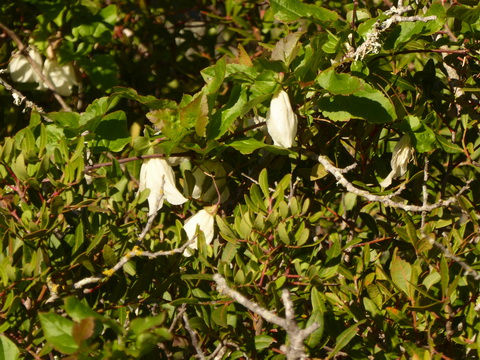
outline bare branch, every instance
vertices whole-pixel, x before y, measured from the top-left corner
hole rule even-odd
[[[122,268],[128,261],[135,257],[140,257],[142,256],[150,258],[156,258],[162,256],[167,256],[184,252],[189,245],[193,244],[196,239],[196,236],[188,241],[183,245],[181,247],[170,250],[154,252],[145,251],[141,250],[138,246],[134,246],[133,249],[123,256],[115,266],[110,269],[104,271],[101,276],[95,276],[83,279],[77,282],[73,285],[75,289],[79,289],[83,287],[88,284],[100,282],[109,278],[116,272]],[[89,290],[85,290],[84,292],[89,292]],[[142,230],[142,235],[144,232]]]
[[[350,192],[360,196],[364,197],[370,201],[382,203],[386,206],[403,209],[403,210],[416,212],[431,211],[437,208],[443,207],[447,207],[457,201],[457,198],[467,190],[471,181],[467,181],[466,185],[454,196],[446,200],[441,200],[432,205],[424,204],[421,206],[405,204],[393,201],[390,196],[386,196],[376,195],[364,190],[357,188],[344,177],[341,169],[338,168],[331,164],[329,159],[323,155],[319,155],[317,160],[323,165],[325,169],[333,175],[337,179],[337,183],[345,187]]]
[[[427,184],[429,177],[428,170],[429,164],[428,157],[425,156],[424,173],[424,177],[423,181],[422,188],[423,206],[427,206],[428,202],[428,197]],[[428,212],[423,210],[422,214],[421,223],[421,231],[423,236],[425,236],[424,229],[426,224],[426,220]]]
[[[202,360],[206,360],[206,358],[202,350],[199,345],[196,333],[193,330],[190,325],[188,317],[185,311],[182,315],[183,320],[185,325],[185,328],[188,332],[190,336],[192,341],[192,345],[195,349],[197,353],[197,358],[201,359]]]
[[[2,78],[0,76],[0,85],[2,85],[8,91],[10,91],[14,100],[13,102],[16,106],[20,106],[23,102],[25,104],[24,106],[31,109],[37,111],[47,122],[51,122],[53,121],[44,115],[45,111],[41,107],[37,105],[33,102],[29,100],[19,91],[14,88],[9,84]]]
[[[49,275],[47,278],[47,287],[50,292],[50,296],[46,301],[46,303],[50,303],[53,302],[59,298],[58,291],[58,289],[59,285],[54,283]]]
[[[352,56],[357,60],[362,60],[367,54],[371,53],[375,54],[379,52],[382,45],[379,41],[380,34],[387,30],[392,24],[403,22],[426,22],[436,20],[437,16],[425,16],[427,17],[419,16],[402,16],[400,15],[412,9],[410,6],[404,7],[400,1],[398,8],[394,7],[384,13],[387,15],[391,15],[391,17],[383,21],[377,21],[372,28],[366,35],[366,39],[356,50]]]
[[[454,254],[451,253],[445,246],[440,243],[436,241],[432,238],[429,239],[430,243],[436,247],[441,250],[445,257],[450,259],[457,263],[465,270],[465,274],[467,275],[471,275],[476,281],[480,280],[480,273],[473,269],[470,265],[465,262],[459,257]]]
[[[269,322],[279,326],[285,330],[289,339],[289,343],[286,347],[286,356],[288,360],[306,359],[303,342],[309,336],[320,327],[316,322],[304,329],[299,329],[294,318],[293,304],[290,297],[288,290],[284,289],[282,292],[282,299],[284,303],[286,316],[285,319],[280,317],[272,312],[263,308],[257,304],[251,301],[241,294],[234,290],[228,287],[224,278],[219,274],[215,274],[213,278],[217,285],[217,290],[222,293],[230,297],[251,311],[259,315]]]

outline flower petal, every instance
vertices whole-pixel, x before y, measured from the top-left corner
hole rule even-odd
[[[268,133],[269,133],[273,140],[275,145],[281,146],[287,148],[292,147],[297,132],[298,122],[297,117],[294,113],[289,100],[288,94],[283,89],[272,98],[269,111],[267,113],[266,120]]]
[[[197,229],[203,232],[205,239],[207,245],[213,241],[214,233],[214,218],[216,211],[217,207],[213,205],[213,212],[206,209],[201,210],[187,220],[184,225],[184,229],[186,233],[189,240],[194,239],[197,234]],[[187,247],[183,253],[184,256],[189,257],[193,254],[188,250],[191,249],[195,250],[198,249],[198,242],[196,238],[193,243]]]
[[[150,188],[150,193],[148,197],[149,209],[149,216],[159,211],[163,205],[165,199],[170,203],[174,205],[180,205],[188,200],[177,190],[175,183],[175,176],[173,170],[166,160],[158,158],[144,160],[140,172],[140,177],[139,192]]]

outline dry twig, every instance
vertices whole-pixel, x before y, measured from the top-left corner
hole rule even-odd
[[[282,298],[285,308],[285,318],[282,318],[270,311],[263,308],[257,304],[251,301],[241,294],[226,285],[226,280],[219,274],[215,274],[213,278],[217,285],[217,291],[230,297],[251,311],[263,317],[266,321],[276,325],[284,329],[288,335],[289,341],[288,345],[286,347],[286,356],[288,360],[306,359],[306,355],[304,351],[303,341],[320,327],[316,322],[304,329],[300,329],[295,321],[295,317],[293,303],[290,297],[290,293],[287,289],[283,289],[282,294]]]

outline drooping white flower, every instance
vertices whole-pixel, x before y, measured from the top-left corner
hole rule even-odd
[[[274,145],[276,145],[288,148],[292,147],[297,131],[298,124],[297,117],[294,113],[287,93],[283,89],[273,96],[270,104],[270,108],[267,113],[266,120],[268,132],[274,141]]]
[[[11,58],[7,68],[13,81],[23,83],[28,83],[35,82],[40,83],[41,81],[39,76],[25,56],[18,53]],[[34,49],[30,49],[28,52],[29,55],[38,66],[41,71],[42,68],[42,58],[40,54]]]
[[[193,170],[193,175],[195,179],[195,184],[192,193],[192,197],[195,199],[200,199],[205,202],[210,203],[215,203],[218,199],[216,185],[220,192],[220,202],[223,202],[227,200],[229,196],[229,190],[226,186],[226,171],[220,162],[207,160]],[[203,186],[207,177],[206,173],[214,176],[210,187],[205,190]],[[212,182],[215,181],[215,184]]]
[[[71,63],[68,63],[64,65],[60,65],[57,60],[51,59],[46,59],[43,68],[43,72],[47,79],[49,79],[55,87],[58,94],[65,96],[70,96],[72,93],[72,89],[74,85],[78,85],[75,74],[75,71]],[[46,89],[46,85],[42,83],[39,87],[40,91]]]
[[[198,249],[198,241],[195,237],[198,235],[198,231],[202,231],[205,238],[206,245],[209,245],[213,241],[214,233],[214,218],[218,208],[218,206],[211,206],[203,209],[199,211],[194,215],[185,221],[184,227],[183,227],[186,233],[189,241],[195,238],[193,243],[188,246],[183,253],[184,256],[189,257],[192,255],[191,250],[195,250]]]
[[[184,204],[187,200],[179,191],[176,187],[175,182],[175,175],[171,167],[166,160],[158,158],[146,159],[141,166],[140,177],[139,192],[150,188],[150,193],[148,197],[149,210],[148,215],[150,216],[155,214],[160,210],[165,199],[171,204],[176,205]]]
[[[392,169],[388,176],[380,183],[381,188],[385,188],[391,185],[393,179],[402,176],[406,173],[408,164],[413,158],[414,153],[414,149],[411,144],[410,134],[406,133],[408,134],[403,135],[395,147],[392,155],[391,164]]]

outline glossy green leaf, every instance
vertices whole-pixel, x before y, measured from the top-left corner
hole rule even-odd
[[[328,355],[326,359],[329,359],[333,357],[342,349],[356,336],[358,331],[358,327],[366,321],[367,320],[362,320],[357,323],[351,326],[345,330],[339,335],[337,337],[335,343],[336,344],[334,348]]]
[[[335,21],[338,17],[336,13],[330,10],[314,5],[306,4],[299,0],[272,0],[270,4],[272,8],[275,18],[281,21],[288,22],[292,22],[302,17],[311,17],[320,21],[325,22]]]
[[[355,118],[364,119],[371,123],[382,123],[391,122],[397,118],[394,106],[383,94],[381,91],[377,90],[365,83],[363,89],[351,95],[345,96],[341,95],[327,96],[322,97],[318,102],[319,110],[327,117],[334,121],[346,121]]]
[[[97,140],[94,145],[96,151],[102,151],[107,150],[115,152],[121,151],[131,140],[127,127],[126,116],[123,111],[117,111],[103,117],[95,130]]]
[[[226,104],[213,115],[207,126],[207,139],[217,139],[227,131],[232,124],[242,113],[244,106],[247,102],[248,99],[245,87],[235,86],[232,90],[229,100]]]
[[[288,67],[295,57],[297,56],[299,49],[298,43],[300,38],[305,32],[297,31],[299,32],[290,33],[284,38],[278,41],[272,53],[271,58],[273,60],[283,61],[287,67]]]
[[[352,76],[348,74],[336,73],[335,69],[330,68],[320,73],[316,80],[320,86],[329,92],[335,95],[348,95],[353,94],[364,89],[365,83],[362,79]]]
[[[65,354],[72,354],[78,350],[78,346],[72,335],[73,323],[72,321],[54,313],[40,313],[39,317],[44,335],[48,342],[61,352]]]
[[[258,335],[254,337],[255,348],[256,350],[260,350],[268,348],[271,344],[275,342],[275,340],[274,338],[267,335]]]
[[[0,359],[3,360],[17,360],[19,357],[20,353],[18,347],[8,338],[4,335],[0,335]]]
[[[280,147],[266,144],[253,138],[247,138],[245,139],[236,140],[228,143],[226,145],[234,148],[244,154],[248,155],[259,149],[264,149],[275,154],[284,155],[291,153],[291,151],[285,148]]]
[[[72,296],[68,296],[64,301],[65,305],[65,310],[67,313],[74,321],[79,322],[83,319],[92,317],[96,318],[100,318],[100,316],[88,306],[82,302],[77,298]]]
[[[411,281],[412,267],[409,263],[397,256],[395,256],[392,261],[390,268],[391,277],[394,284],[402,291],[409,296],[411,292],[410,290],[410,286],[409,282]]]
[[[438,135],[435,135],[437,143],[443,151],[454,154],[457,153],[463,153],[464,151],[460,146],[447,140],[445,137],[437,134]]]

